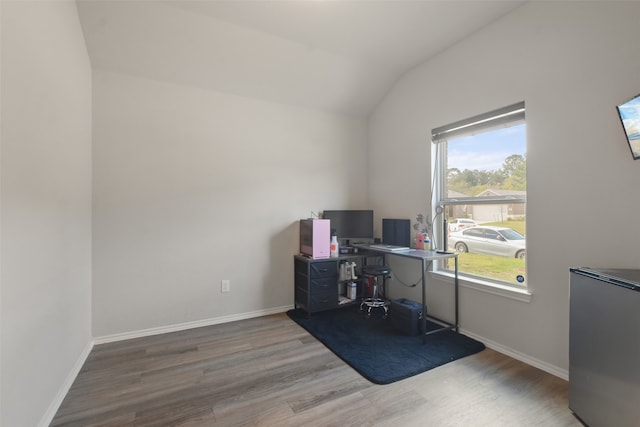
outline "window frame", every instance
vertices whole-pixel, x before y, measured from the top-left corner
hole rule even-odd
[[[448,226],[444,221],[444,213],[447,206],[456,205],[511,204],[518,203],[524,203],[525,219],[527,207],[526,198],[526,193],[522,195],[501,195],[482,197],[449,197],[446,191],[447,159],[447,144],[449,140],[502,128],[514,126],[524,122],[526,126],[525,113],[525,103],[523,101],[505,107],[432,129],[431,141],[432,151],[432,165],[433,179],[431,191],[431,203],[434,208],[432,238],[439,248],[444,248],[444,242]],[[528,302],[531,294],[529,283],[520,285],[486,277],[476,276],[471,273],[459,272],[461,283],[470,287]],[[434,263],[432,274],[437,276],[448,277],[452,275],[452,271],[445,268],[445,262]]]

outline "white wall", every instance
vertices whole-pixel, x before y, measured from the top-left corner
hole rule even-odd
[[[91,69],[78,19],[75,2],[17,2],[1,1],[1,25],[2,33],[1,56],[2,115],[1,122],[1,342],[1,426],[30,427],[48,422],[91,345]]]
[[[2,62],[1,252],[0,355],[2,425],[31,426],[46,418],[90,345],[92,306],[94,336],[101,337],[280,309],[293,303],[292,254],[297,251],[297,219],[327,208],[375,208],[377,217],[412,217],[429,209],[429,131],[434,127],[522,100],[526,101],[528,132],[528,282],[534,294],[530,304],[464,288],[461,295],[462,328],[559,371],[567,370],[568,334],[568,267],[577,265],[635,267],[639,262],[632,229],[622,225],[640,206],[633,187],[640,177],[640,163],[632,160],[615,112],[615,105],[639,92],[639,2],[532,2],[411,72],[398,82],[366,124],[358,119],[94,70],[93,105],[90,70],[74,2],[1,2]],[[445,316],[450,305],[450,286],[438,282],[431,293],[430,310]],[[91,109],[94,113],[93,249],[91,245]],[[418,273],[409,264],[395,270],[407,281],[415,281]],[[220,279],[231,279],[232,292],[220,294]],[[94,289],[91,303],[92,249]]]
[[[598,266],[638,268],[637,229],[624,224],[640,207],[636,186],[640,179],[640,162],[633,161],[618,119],[615,106],[640,92],[640,49],[637,43],[640,38],[640,2],[529,2],[523,7],[410,72],[395,85],[370,119],[370,166],[397,172],[412,170],[405,179],[376,174],[369,177],[373,207],[378,213],[387,210],[390,205],[404,206],[403,216],[410,218],[428,209],[430,149],[429,135],[432,128],[520,101],[526,101],[528,186],[527,237],[528,284],[533,293],[531,303],[526,303],[466,288],[461,291],[461,327],[562,376],[568,368],[568,328],[569,268],[576,266]],[[430,308],[440,315],[449,317],[451,287],[437,283],[433,289]],[[408,266],[397,271],[408,281],[417,273]]]
[[[94,70],[94,290],[93,294],[94,336],[103,339],[185,323],[207,321],[283,309],[293,305],[293,254],[298,252],[298,220],[324,209],[368,207],[366,188],[365,120],[357,119],[193,88]],[[220,293],[220,280],[231,279],[231,293]]]

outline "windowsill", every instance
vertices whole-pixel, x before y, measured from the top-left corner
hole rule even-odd
[[[492,294],[519,301],[528,303],[531,301],[532,295],[531,291],[525,288],[522,289],[500,284],[469,277],[463,277],[459,276],[459,284],[460,286]],[[444,280],[453,284],[454,277],[454,273],[439,271],[431,271],[430,274],[441,279],[449,279],[451,280]]]

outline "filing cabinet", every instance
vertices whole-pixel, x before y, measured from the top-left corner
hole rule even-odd
[[[337,308],[339,304],[338,269],[338,263],[336,259],[319,259],[315,260],[300,256],[295,256],[294,260],[295,286],[295,302],[296,308],[301,308],[310,314],[316,312]]]

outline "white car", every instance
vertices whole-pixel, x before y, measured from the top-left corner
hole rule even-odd
[[[458,252],[467,252],[481,254],[492,255],[524,259],[526,246],[525,237],[511,228],[491,226],[481,226],[479,227],[473,227],[450,233],[448,242],[449,247],[453,247]]]
[[[452,232],[459,231],[467,228],[474,227],[478,225],[474,220],[463,218],[457,218],[459,219],[454,219],[449,222],[449,230]]]

